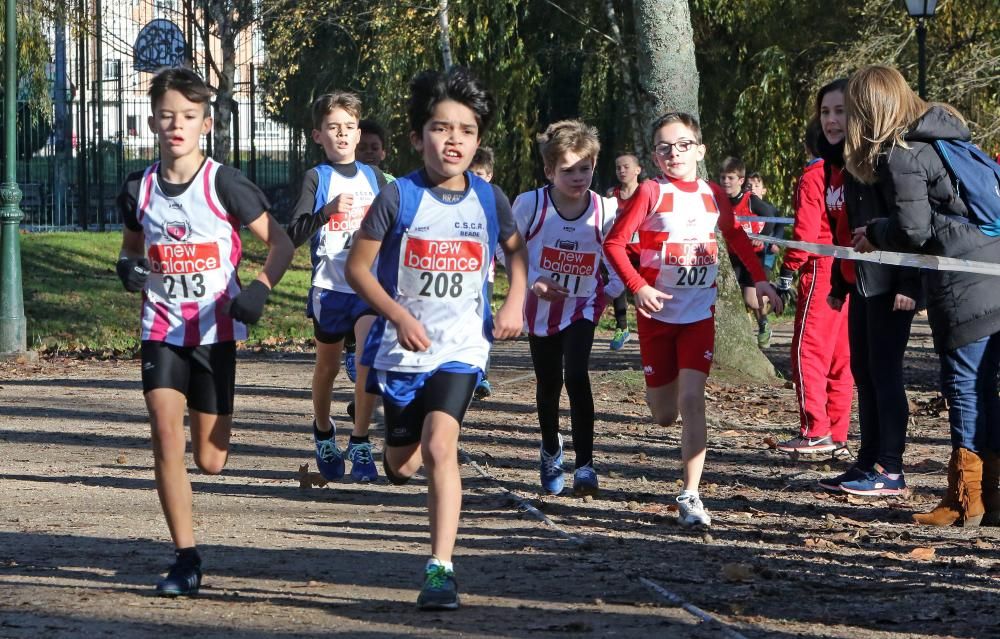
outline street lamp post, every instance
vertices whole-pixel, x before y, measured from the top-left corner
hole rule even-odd
[[[933,18],[937,7],[937,0],[905,0],[906,9],[909,15],[917,21],[918,59],[918,92],[921,98],[926,100],[926,28],[925,19]]]
[[[26,323],[24,313],[19,238],[18,233],[23,214],[19,207],[22,194],[16,181],[16,109],[17,103],[16,26],[15,0],[5,0],[5,53],[4,116],[4,179],[0,187],[0,264],[0,357],[26,352]]]

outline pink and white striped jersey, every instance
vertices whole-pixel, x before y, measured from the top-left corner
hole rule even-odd
[[[606,233],[614,223],[617,206],[616,198],[604,198],[589,190],[590,204],[578,218],[570,220],[563,217],[552,202],[549,186],[518,195],[512,207],[516,225],[526,241],[528,252],[528,289],[524,311],[526,331],[531,335],[544,336],[556,334],[578,320],[585,319],[597,323],[607,303],[607,296],[614,297],[624,292],[624,285],[612,269],[606,269],[610,276],[606,285],[600,268],[603,261],[602,246]],[[531,291],[530,286],[541,277],[549,278],[570,290],[566,298],[551,302],[541,299]]]
[[[216,189],[216,174],[221,165],[207,158],[187,190],[176,197],[168,197],[158,184],[157,163],[146,169],[142,179],[137,205],[137,219],[143,229],[146,256],[150,264],[151,272],[143,294],[141,339],[191,347],[220,342],[246,339],[247,327],[221,310],[241,291],[236,270],[241,259],[240,221],[224,209]]]

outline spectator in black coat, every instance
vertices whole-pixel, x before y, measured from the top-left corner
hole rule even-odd
[[[856,72],[849,81],[846,101],[848,129],[844,153],[848,171],[864,184],[875,184],[887,206],[888,216],[854,230],[855,248],[860,251],[883,249],[1000,263],[1000,238],[989,237],[970,221],[965,203],[957,196],[950,177],[932,142],[936,140],[969,140],[970,133],[961,115],[949,105],[928,104],[915,95],[897,69],[871,65]],[[930,513],[914,515],[916,523],[935,525],[978,525],[986,513],[991,520],[1000,516],[997,453],[1000,449],[1000,400],[997,377],[1000,361],[1000,277],[958,272],[926,270],[924,280],[930,325],[941,365],[941,388],[948,402],[953,452],[948,467],[948,490],[940,504]]]

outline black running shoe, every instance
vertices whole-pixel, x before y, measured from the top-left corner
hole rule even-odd
[[[427,566],[425,577],[425,582],[417,601],[418,608],[422,610],[456,610],[459,606],[459,599],[456,579],[453,572],[440,565]]]
[[[202,577],[200,566],[190,562],[183,562],[178,561],[172,565],[166,577],[160,580],[156,585],[156,595],[165,597],[192,596],[198,593]]]

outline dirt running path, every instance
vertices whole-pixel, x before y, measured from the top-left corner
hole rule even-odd
[[[413,606],[428,545],[423,480],[406,487],[341,483],[323,488],[300,489],[298,466],[312,462],[308,422],[312,354],[243,354],[238,370],[237,423],[229,465],[221,477],[193,474],[197,530],[207,576],[198,599],[164,600],[151,596],[151,586],[169,561],[170,547],[154,489],[145,412],[135,362],[52,360],[28,366],[0,366],[0,637],[142,637],[177,631],[203,637],[441,637],[969,637],[1000,637],[996,615],[1000,577],[1000,529],[924,530],[905,524],[909,511],[931,505],[944,485],[947,426],[932,398],[936,369],[925,331],[912,341],[911,392],[916,414],[906,458],[912,498],[871,503],[820,494],[814,480],[842,464],[826,460],[794,463],[766,447],[765,438],[785,436],[796,422],[791,390],[780,385],[755,389],[721,376],[709,386],[710,450],[703,496],[717,523],[709,535],[679,530],[671,504],[679,476],[679,430],[652,427],[642,394],[635,343],[614,355],[598,340],[593,377],[598,416],[597,456],[603,493],[591,502],[565,496],[541,498],[537,491],[537,436],[527,344],[524,340],[497,348],[494,358],[494,397],[472,406],[462,437],[465,502],[456,563],[464,605],[457,613],[418,613]],[[725,626],[704,622],[657,591],[653,583],[723,621]],[[781,369],[788,346],[787,330],[779,329],[770,353]],[[348,386],[338,380],[334,406],[342,413]],[[550,519],[552,526],[525,512],[520,498]]]

